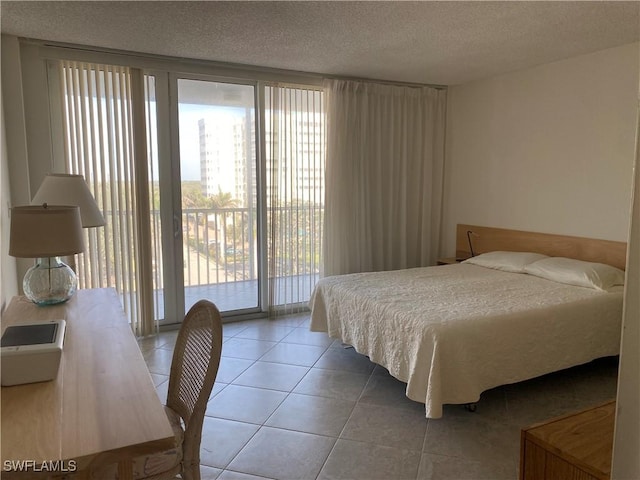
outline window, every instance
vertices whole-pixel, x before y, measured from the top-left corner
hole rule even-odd
[[[116,287],[136,334],[143,335],[153,332],[157,321],[179,321],[194,299],[211,298],[224,312],[291,312],[305,307],[320,272],[324,193],[324,170],[325,134],[322,91],[316,87],[286,86],[246,80],[237,83],[219,82],[200,75],[185,79],[167,70],[146,73],[130,67],[67,61],[58,62],[66,170],[84,175],[108,223],[104,228],[87,231],[87,251],[78,257],[80,287]],[[248,101],[235,113],[237,121],[216,123],[199,113],[231,108],[223,100],[242,98]],[[182,127],[186,121],[180,109],[195,115],[195,130],[183,139]],[[166,136],[157,132],[169,132],[180,145],[178,149],[165,148]],[[211,91],[231,93],[215,104]],[[178,112],[175,118],[160,112],[173,108]],[[184,152],[187,145],[196,147],[192,155]],[[172,185],[161,182],[167,171]],[[158,90],[158,80],[169,85]],[[167,94],[173,88],[178,94],[174,96]],[[254,300],[246,301],[247,290]]]

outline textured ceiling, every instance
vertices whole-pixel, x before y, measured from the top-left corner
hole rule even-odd
[[[640,2],[586,1],[527,2],[428,2],[378,1],[369,2],[291,1],[282,2],[208,1],[203,2],[139,1],[122,2],[80,1],[63,2],[1,1],[1,32],[26,37],[171,56],[211,60],[334,75],[423,83],[452,85],[637,41],[640,29]]]

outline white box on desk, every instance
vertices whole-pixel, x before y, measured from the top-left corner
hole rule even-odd
[[[56,378],[62,353],[66,324],[64,320],[51,320],[26,323],[19,323],[8,327],[2,335],[1,358],[1,386],[8,386],[47,381]]]

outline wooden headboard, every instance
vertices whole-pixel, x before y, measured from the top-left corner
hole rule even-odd
[[[622,242],[561,235],[549,234],[461,224],[457,224],[456,234],[456,257],[465,258],[471,256],[467,232],[474,232],[470,235],[474,254],[485,253],[491,251],[522,251],[542,253],[551,256],[557,256],[573,258],[581,260],[608,264],[622,269],[626,268],[626,256],[627,246],[626,242]]]

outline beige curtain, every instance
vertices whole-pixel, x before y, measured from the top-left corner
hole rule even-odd
[[[327,137],[324,274],[331,275],[356,272],[401,269],[435,264],[439,246],[443,185],[446,91],[434,88],[387,85],[365,82],[326,80],[325,86]]]

